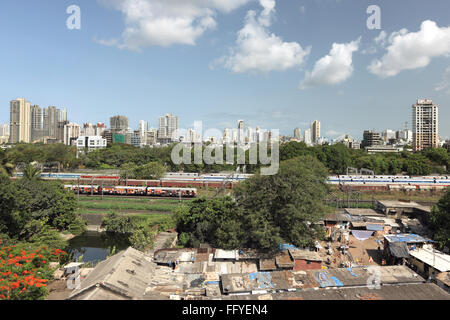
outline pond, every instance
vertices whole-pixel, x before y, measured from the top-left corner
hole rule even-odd
[[[79,257],[82,256],[82,261],[86,263],[89,262],[95,264],[104,260],[110,255],[115,246],[115,253],[116,253],[129,247],[130,245],[126,236],[114,236],[107,233],[102,233],[94,231],[88,231],[74,238],[69,241],[69,253],[73,254],[72,261],[78,261]]]

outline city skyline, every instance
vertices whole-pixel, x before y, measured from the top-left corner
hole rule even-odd
[[[56,4],[34,4],[20,0],[5,3],[5,9],[0,14],[0,20],[9,27],[0,29],[0,34],[10,47],[21,47],[24,42],[28,48],[17,52],[0,52],[0,69],[9,76],[1,80],[0,100],[2,104],[0,123],[8,123],[8,101],[22,95],[42,106],[59,105],[71,110],[71,121],[78,123],[99,121],[107,123],[110,115],[126,113],[134,129],[143,118],[152,127],[157,127],[157,115],[167,113],[178,114],[181,127],[188,128],[198,119],[211,128],[232,128],[237,119],[244,119],[249,125],[280,130],[281,134],[291,135],[294,127],[306,128],[314,118],[322,122],[322,135],[333,138],[347,134],[360,138],[364,129],[401,128],[406,121],[410,121],[409,105],[419,97],[431,99],[441,106],[441,136],[448,139],[450,135],[449,49],[444,45],[450,32],[447,1],[435,1],[432,7],[420,1],[379,1],[382,21],[380,30],[369,30],[366,25],[368,1],[349,2],[331,0],[290,2],[268,1],[265,8],[258,0],[229,1],[230,5],[212,6],[213,16],[205,16],[217,26],[200,30],[190,43],[164,35],[170,42],[162,44],[154,34],[139,33],[132,44],[130,39],[120,39],[120,35],[129,25],[124,21],[128,14],[119,7],[105,5],[105,1],[79,1],[83,19],[80,30],[68,30],[65,24],[68,1],[61,1]],[[264,47],[257,57],[273,58],[266,69],[254,58],[255,64],[239,65],[238,58],[254,57],[251,53],[242,50],[242,30],[259,31],[261,46],[270,45],[270,34],[274,44],[289,44],[294,50],[293,60],[285,61],[266,56]],[[421,50],[406,56],[394,42],[394,38],[406,45],[411,38]],[[336,62],[335,68],[340,73],[334,82],[323,77],[327,60]],[[429,47],[422,45],[427,42],[427,30],[439,35],[443,41]],[[405,63],[397,64],[388,54],[388,50],[398,50]],[[7,12],[23,14],[19,22]],[[194,16],[193,27],[204,16]],[[152,3],[156,0],[143,0],[142,3]],[[185,1],[197,9],[193,1]],[[344,52],[339,60],[336,52]],[[145,9],[142,19],[147,20]],[[406,5],[408,15],[403,14]]]

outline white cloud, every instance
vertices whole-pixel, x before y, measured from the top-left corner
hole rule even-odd
[[[235,47],[231,49],[230,55],[222,57],[215,62],[222,65],[236,73],[244,73],[246,72],[255,73],[275,71],[283,71],[295,67],[300,67],[310,52],[310,48],[304,49],[296,42],[284,42],[283,39],[269,32],[268,28],[271,26],[275,11],[275,0],[259,0],[263,10],[258,17],[254,10],[248,11],[245,22],[245,26],[238,32],[238,36]]]
[[[450,27],[438,27],[435,22],[427,20],[422,23],[419,32],[409,32],[405,29],[393,33],[388,37],[389,46],[386,48],[387,52],[381,59],[376,59],[369,65],[368,70],[372,73],[381,77],[391,77],[396,75],[405,70],[411,70],[421,68],[428,66],[433,57],[450,56]]]
[[[436,85],[436,86],[434,90],[436,91],[440,91],[447,90],[450,94],[450,67],[447,67],[442,77],[442,81]]]
[[[361,37],[356,40],[349,43],[340,44],[336,43],[333,44],[330,53],[316,62],[312,72],[306,72],[305,78],[300,85],[300,88],[303,89],[325,85],[333,85],[338,84],[348,79],[352,74],[354,70],[353,63],[353,52],[358,51]]]
[[[121,39],[99,40],[97,42],[108,45],[115,45],[121,48],[133,50],[139,50],[143,47],[154,46],[161,46],[166,47],[176,44],[195,45],[197,39],[201,36],[208,30],[214,30],[217,24],[215,18],[218,12],[227,13],[244,5],[253,0],[97,0],[102,4],[122,12],[125,22],[125,29],[122,34]]]

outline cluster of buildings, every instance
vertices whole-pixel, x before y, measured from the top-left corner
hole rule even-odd
[[[79,300],[301,300],[450,300],[450,255],[436,250],[421,222],[427,219],[430,208],[412,202],[390,201],[378,201],[375,209],[364,209],[348,208],[342,213],[331,214],[319,222],[329,235],[329,241],[317,242],[313,248],[298,248],[290,244],[280,244],[275,252],[267,252],[251,249],[224,250],[203,244],[198,248],[172,248],[177,239],[177,234],[162,239],[165,244],[171,241],[171,245],[158,246],[153,250],[144,253],[130,248],[102,262],[93,269],[80,269],[84,277],[79,288],[67,294],[68,299]]]
[[[43,109],[37,105],[31,105],[26,99],[20,98],[10,102],[10,124],[0,125],[0,144],[21,142],[30,143],[38,142],[47,143],[63,143],[67,145],[75,145],[81,150],[92,150],[98,148],[103,148],[112,143],[123,143],[138,147],[166,145],[173,142],[181,142],[189,144],[200,143],[249,145],[255,143],[277,141],[283,143],[293,141],[304,142],[309,146],[328,143],[344,143],[347,147],[355,149],[365,149],[368,153],[387,152],[397,153],[403,151],[405,146],[412,146],[414,151],[443,146],[448,148],[450,144],[439,140],[438,115],[439,106],[429,99],[420,99],[412,107],[412,130],[408,130],[408,122],[403,130],[386,130],[379,132],[372,130],[365,130],[361,142],[347,134],[334,140],[329,141],[321,135],[321,123],[317,120],[313,121],[309,127],[303,131],[299,128],[294,128],[293,137],[281,136],[277,133],[257,127],[246,127],[243,120],[238,120],[236,128],[226,128],[214,136],[203,136],[203,131],[196,129],[180,130],[178,117],[171,114],[162,115],[158,121],[158,129],[149,128],[147,121],[141,120],[137,130],[130,129],[128,117],[119,115],[110,118],[110,129],[103,123],[92,124],[88,123],[81,125],[69,122],[67,118],[67,111],[51,106]]]
[[[411,146],[413,151],[420,151],[425,149],[441,147],[446,143],[439,140],[439,106],[434,103],[431,99],[418,99],[416,103],[412,106],[412,130],[408,130],[408,122],[405,126],[405,129],[396,131],[392,130],[386,130],[379,132],[372,130],[365,130],[363,134],[363,141],[360,143],[347,135],[341,142],[345,143],[348,147],[358,149],[363,148],[369,153],[375,153],[379,152],[386,153],[397,153],[403,151],[406,146]]]

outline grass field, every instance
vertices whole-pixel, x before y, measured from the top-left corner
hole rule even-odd
[[[162,212],[173,212],[183,204],[188,204],[190,200],[184,200],[180,203],[178,200],[166,199],[147,199],[125,198],[120,197],[116,198],[106,198],[102,201],[100,197],[85,197],[79,199],[79,212],[84,213],[89,210],[94,211],[111,211],[139,211]]]

